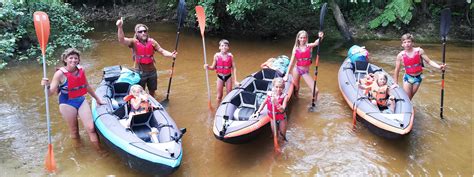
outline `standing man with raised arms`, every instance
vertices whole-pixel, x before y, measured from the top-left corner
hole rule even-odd
[[[139,83],[143,88],[148,87],[149,94],[155,98],[155,92],[157,89],[157,71],[155,65],[154,53],[156,51],[162,54],[163,56],[171,58],[176,58],[177,53],[176,51],[170,52],[162,48],[161,47],[158,42],[148,36],[148,32],[149,28],[143,24],[136,24],[134,29],[135,33],[133,38],[129,38],[125,37],[123,30],[123,20],[121,17],[116,23],[118,30],[117,34],[118,36],[118,41],[132,49],[133,59],[134,63],[134,67],[140,75],[141,79]]]

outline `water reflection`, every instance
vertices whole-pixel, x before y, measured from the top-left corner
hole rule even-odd
[[[188,131],[183,140],[184,155],[181,167],[171,176],[308,176],[341,175],[373,176],[386,175],[460,175],[465,176],[472,175],[472,83],[472,64],[472,45],[449,43],[447,50],[448,70],[446,74],[445,111],[446,120],[441,121],[439,115],[440,73],[429,67],[425,68],[423,84],[414,99],[415,111],[415,123],[412,133],[397,141],[383,139],[369,132],[365,126],[358,122],[356,130],[352,130],[351,112],[341,95],[336,80],[337,71],[347,51],[343,48],[332,48],[333,44],[328,40],[323,43],[318,78],[318,85],[321,97],[316,106],[317,112],[309,113],[306,107],[310,104],[311,91],[304,86],[300,91],[300,98],[292,102],[288,129],[288,142],[283,145],[283,154],[275,157],[269,130],[264,132],[251,143],[240,145],[227,144],[215,139],[212,132],[213,115],[207,110],[207,97],[203,66],[201,36],[196,31],[184,30],[181,35],[171,90],[168,111],[180,127],[186,127]],[[39,82],[42,76],[41,66],[34,63],[12,65],[0,72],[0,92],[3,98],[0,102],[0,120],[4,126],[0,126],[0,164],[0,176],[44,176],[43,162],[47,149],[47,134],[43,92]],[[52,96],[50,103],[54,149],[59,176],[143,176],[143,174],[130,170],[117,155],[104,146],[102,151],[96,151],[88,140],[87,135],[81,125],[81,142],[74,142],[69,138],[68,130],[58,111],[57,96]],[[89,35],[95,40],[95,48],[84,53],[82,63],[85,67],[89,81],[95,88],[102,79],[102,67],[120,64],[128,68],[132,65],[130,49],[117,43],[114,24],[103,24],[96,26],[96,32]],[[289,55],[294,39],[271,41],[247,40],[230,38],[230,51],[234,54],[240,80],[258,69],[259,65],[271,57],[283,54]],[[368,48],[374,63],[392,73],[396,54],[400,51],[400,41],[367,41],[360,43]],[[175,25],[151,24],[151,34],[166,49],[174,49]],[[158,57],[156,63],[159,71],[158,100],[165,98],[172,60]],[[441,54],[440,44],[421,44],[430,57],[439,63]],[[208,63],[218,49],[218,37],[206,37]],[[212,104],[215,99],[215,73],[210,73]],[[127,36],[131,36],[133,25],[130,21],[124,28]],[[54,68],[50,66],[48,76],[53,74]]]

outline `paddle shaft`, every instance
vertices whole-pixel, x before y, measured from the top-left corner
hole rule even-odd
[[[207,86],[208,98],[208,102],[209,106],[211,106],[211,102],[210,89],[209,82],[208,69],[205,69],[206,79]],[[204,64],[208,65],[207,64],[207,61],[206,48],[204,35],[202,35],[203,50],[204,56]]]
[[[320,45],[318,43],[317,50],[315,65],[315,73],[313,86],[312,101],[311,106],[314,107],[315,107],[316,91],[317,83],[318,67],[319,63],[319,59]],[[319,39],[319,43],[321,42],[320,38],[317,39]]]
[[[278,128],[276,124],[276,119],[275,106],[276,106],[273,100],[273,96],[271,96],[270,101],[272,104],[272,115],[273,117],[272,122],[274,142],[274,150],[277,152],[281,151],[279,149],[277,133],[278,132],[277,128]]]
[[[175,63],[176,57],[173,57],[173,59],[171,71],[168,85],[167,94],[165,100],[168,100],[169,98],[169,96],[171,85],[172,80],[173,76]],[[179,40],[180,28],[182,27],[178,27],[176,38],[175,49],[174,51],[177,51],[178,47]]]
[[[47,124],[48,138],[48,142],[50,145],[52,141],[51,134],[50,117],[49,108],[49,90],[47,86],[45,85],[44,87],[45,101]],[[47,78],[46,71],[46,67],[45,56],[46,55],[42,54],[43,68],[43,78]]]
[[[444,82],[445,76],[445,70],[442,70],[442,75],[441,88],[441,92],[440,109],[440,115],[441,119],[444,119],[443,115],[444,107],[443,109],[444,103],[444,92],[445,80]],[[447,38],[443,37],[442,42],[443,47],[442,54],[442,60],[443,66],[445,63],[445,57],[446,43],[446,39]]]

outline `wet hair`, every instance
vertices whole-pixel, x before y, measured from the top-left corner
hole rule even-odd
[[[128,93],[132,95],[134,90],[140,90],[140,94],[144,94],[145,93],[143,87],[137,84],[133,85],[130,87],[130,93]]]
[[[296,36],[294,48],[300,47],[299,46],[299,40],[298,39],[301,35],[306,34],[307,38],[308,37],[308,33],[304,30],[302,30],[298,32]]]
[[[229,41],[225,39],[223,39],[219,41],[219,46],[223,44],[229,45]]]
[[[408,40],[408,39],[412,41],[413,42],[415,42],[414,36],[409,33],[407,33],[403,35],[402,34],[401,39],[402,43],[404,40]]]
[[[71,55],[77,55],[80,63],[80,53],[77,49],[73,48],[69,48],[65,50],[61,55],[61,59],[65,67],[68,64],[65,61],[65,59]]]
[[[272,87],[276,86],[274,85],[278,85],[278,84],[283,86],[284,89],[285,85],[283,79],[284,78],[279,77],[275,77],[272,81]]]
[[[134,37],[137,38],[137,32],[140,27],[144,27],[146,31],[147,30],[148,32],[149,29],[146,25],[142,24],[136,24],[134,30],[135,32]]]

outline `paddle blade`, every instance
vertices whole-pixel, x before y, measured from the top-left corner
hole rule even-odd
[[[440,34],[442,38],[445,38],[447,35],[449,31],[451,19],[451,10],[448,8],[446,8],[441,11]]]
[[[167,108],[169,103],[169,99],[165,99],[159,103],[165,108]]]
[[[179,0],[178,9],[177,8],[178,24],[178,28],[181,28],[182,27],[184,22],[187,15],[187,12],[185,4],[185,0]]]
[[[325,15],[327,10],[327,3],[324,3],[321,8],[320,15],[320,31],[323,31],[323,27]]]
[[[206,24],[206,17],[205,12],[203,7],[199,5],[195,7],[197,17],[200,29],[201,35],[204,36],[204,32]]]
[[[45,55],[46,47],[47,45],[50,32],[50,24],[48,15],[44,12],[40,11],[36,11],[33,15],[33,19],[36,33],[40,46],[42,53],[42,55]]]
[[[45,168],[48,172],[52,172],[56,171],[56,164],[54,159],[54,155],[53,148],[52,144],[48,144],[48,150],[45,161]]]

